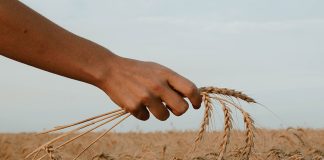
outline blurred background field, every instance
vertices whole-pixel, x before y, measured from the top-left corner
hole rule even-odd
[[[86,160],[92,159],[111,160],[127,159],[160,160],[178,159],[209,160],[216,159],[218,154],[218,147],[222,137],[222,132],[209,132],[194,152],[191,152],[194,142],[196,132],[191,131],[183,132],[170,131],[168,132],[156,132],[142,133],[138,132],[120,133],[111,133],[107,135],[87,151],[79,158]],[[257,129],[255,148],[250,159],[267,159],[271,160],[288,159],[322,160],[324,155],[324,130],[302,129],[295,129],[292,128],[284,130],[273,130]],[[31,133],[21,133],[17,134],[0,134],[0,160],[14,160],[21,159],[38,146],[54,137],[56,135],[41,135],[37,136]],[[100,133],[92,133],[70,144],[54,153],[60,159],[71,159],[87,144]],[[243,133],[239,131],[232,132],[232,138],[228,152],[225,156],[225,159],[240,159],[240,147],[243,147],[244,139]]]

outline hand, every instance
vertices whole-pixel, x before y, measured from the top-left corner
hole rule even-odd
[[[199,109],[202,99],[196,86],[192,82],[171,70],[159,64],[151,62],[146,62],[130,59],[119,57],[115,59],[109,61],[110,65],[109,70],[105,76],[104,80],[97,86],[100,88],[117,104],[125,110],[141,120],[147,120],[150,114],[149,114],[148,110],[159,120],[165,120],[170,116],[169,109],[174,115],[179,116],[186,112],[188,108],[188,104],[184,99],[185,96],[189,99],[195,109]]]

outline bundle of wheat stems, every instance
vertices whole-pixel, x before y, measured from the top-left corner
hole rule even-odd
[[[230,89],[225,88],[209,87],[203,87],[199,89],[199,90],[203,98],[203,102],[205,107],[204,116],[197,137],[195,140],[194,150],[196,146],[201,140],[210,122],[212,116],[213,106],[213,100],[219,102],[220,106],[221,106],[224,113],[224,130],[223,139],[221,143],[219,153],[218,160],[222,160],[226,151],[226,148],[229,143],[230,138],[230,134],[232,127],[232,120],[230,106],[231,106],[237,109],[242,113],[246,130],[245,134],[246,136],[245,141],[245,145],[242,149],[242,159],[248,159],[251,154],[254,143],[254,124],[253,120],[249,114],[239,105],[234,102],[232,98],[239,99],[249,103],[256,103],[256,101],[241,92]],[[48,156],[51,159],[57,159],[54,153],[59,149],[75,140],[100,127],[111,122],[116,121],[114,125],[110,128],[101,134],[89,144],[74,157],[74,160],[78,158],[90,147],[115,127],[131,115],[122,109],[119,109],[89,118],[72,124],[61,126],[56,127],[52,129],[38,134],[46,134],[76,126],[80,126],[70,130],[45,143],[37,148],[26,156],[25,159],[31,159],[29,158],[40,160]],[[68,140],[64,141],[67,137],[73,135],[73,134],[77,134],[71,138],[68,138]],[[88,129],[82,132],[79,131],[88,128]],[[42,153],[44,155],[39,155]]]

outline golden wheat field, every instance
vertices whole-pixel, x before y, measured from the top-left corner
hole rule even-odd
[[[194,145],[194,140],[197,133],[190,131],[183,132],[177,131],[170,131],[168,132],[163,132],[141,133],[137,132],[119,133],[109,133],[83,154],[79,159],[89,160],[93,159],[102,160],[124,159],[129,160],[135,159],[140,160],[166,160],[173,159],[208,160],[217,159],[220,145],[222,140],[223,132],[207,132],[204,138],[198,145],[195,151],[191,151]],[[274,130],[258,129],[256,130],[254,146],[250,159],[289,159],[293,160],[302,159],[314,159],[319,160],[323,159],[324,153],[324,130],[302,129],[289,128],[284,130]],[[0,134],[0,160],[17,160],[22,159],[30,152],[43,143],[58,135],[57,134],[41,135],[36,135],[32,133],[22,133],[18,134]],[[71,143],[53,153],[56,159],[71,159],[91,141],[100,134],[95,132],[86,135],[78,140]],[[241,151],[244,144],[245,135],[244,132],[233,130],[230,142],[226,153],[223,159],[241,159]],[[43,159],[49,159],[48,157]]]

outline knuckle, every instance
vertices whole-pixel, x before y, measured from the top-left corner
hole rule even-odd
[[[130,107],[130,106],[126,108],[126,111],[130,113],[136,113],[137,111],[138,110],[134,107]]]
[[[186,94],[190,96],[195,94],[196,92],[197,94],[197,87],[193,84],[189,84],[191,85],[188,85],[187,89]]]
[[[151,95],[147,92],[142,92],[140,96],[140,102],[146,103],[150,101],[151,97]]]
[[[166,73],[171,72],[169,71],[171,70],[166,67],[160,64],[155,62],[150,61],[148,62],[147,62],[150,66],[155,68],[157,72],[158,71],[160,73]]]
[[[164,88],[162,84],[157,82],[152,85],[152,89],[154,92],[155,93],[159,93],[157,94],[164,92]]]
[[[159,69],[159,73],[163,75],[171,75],[173,73],[169,68],[162,66],[160,66]]]
[[[140,105],[137,103],[132,102],[128,102],[127,104],[126,102],[126,105],[125,109],[127,112],[134,113],[138,112],[139,108]]]

